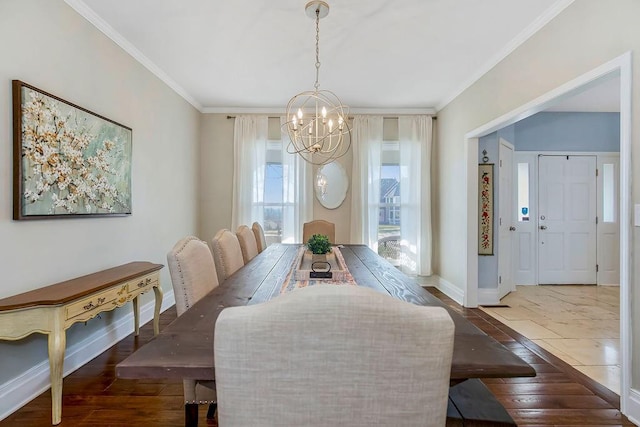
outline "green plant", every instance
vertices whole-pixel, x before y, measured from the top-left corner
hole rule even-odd
[[[331,252],[331,243],[329,240],[328,236],[319,234],[315,234],[307,241],[307,248],[314,254],[325,254]]]

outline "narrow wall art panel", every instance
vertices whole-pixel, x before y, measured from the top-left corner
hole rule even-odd
[[[493,195],[494,189],[494,164],[481,164],[478,166],[479,172],[479,243],[478,255],[494,255],[493,247],[494,233],[494,199]]]

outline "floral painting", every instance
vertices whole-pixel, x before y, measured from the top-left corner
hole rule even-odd
[[[131,160],[132,130],[124,126],[14,79],[13,84],[14,129],[14,219],[30,219],[66,216],[86,216],[125,215],[131,213]]]
[[[479,164],[479,251],[479,255],[493,255],[493,195],[493,189],[494,185],[493,178],[493,164]]]

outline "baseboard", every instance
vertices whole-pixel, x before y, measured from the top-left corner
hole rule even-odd
[[[437,289],[445,294],[459,304],[463,306],[464,296],[464,292],[463,290],[437,275],[434,275],[434,284]]]
[[[632,422],[637,425],[640,425],[640,391],[631,388],[629,396],[629,400],[626,406],[626,412],[624,415]]]
[[[495,305],[500,304],[499,292],[497,288],[478,288],[478,305]]]
[[[4,419],[33,399],[51,387],[50,378],[49,361],[45,360],[34,366],[17,377],[0,385],[0,420]],[[96,333],[67,349],[64,361],[64,377],[73,372],[133,332],[133,312],[131,312],[98,333]],[[140,324],[142,325],[152,320],[155,304],[153,300],[140,307]],[[164,293],[161,312],[176,304],[173,289]]]

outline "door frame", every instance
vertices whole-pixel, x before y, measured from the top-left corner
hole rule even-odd
[[[631,327],[631,296],[630,292],[631,240],[631,111],[632,63],[631,52],[629,51],[604,64],[481,126],[465,134],[464,148],[467,166],[466,188],[467,198],[467,220],[466,277],[463,286],[464,295],[462,304],[466,307],[478,307],[478,276],[477,237],[478,233],[477,212],[478,197],[477,180],[478,168],[477,163],[479,138],[546,109],[561,100],[571,96],[580,89],[599,84],[599,80],[618,73],[620,80],[620,197],[619,201],[620,223],[620,339],[621,361],[621,412],[627,415],[627,408],[632,406],[640,412],[640,403],[636,402],[638,395],[631,401],[631,348],[632,344]]]

